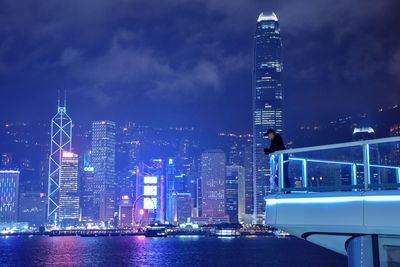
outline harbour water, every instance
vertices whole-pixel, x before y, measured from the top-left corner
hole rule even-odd
[[[281,267],[285,266],[304,267],[336,267],[347,266],[347,259],[343,256],[296,238],[254,237],[236,237],[230,238],[183,236],[156,238],[148,238],[141,236],[93,237],[82,237],[70,236],[60,237],[38,236],[11,236],[7,237],[0,237],[0,266],[260,266]]]

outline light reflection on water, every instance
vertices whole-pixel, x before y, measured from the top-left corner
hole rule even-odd
[[[298,239],[280,239],[268,237],[259,237],[247,238],[243,237],[223,238],[196,236],[185,236],[154,238],[147,238],[143,236],[103,237],[58,237],[35,236],[31,237],[18,237],[0,238],[0,266],[7,265],[31,266],[35,265],[44,266],[86,266],[90,265],[115,266],[263,266],[267,265],[279,267],[286,266],[318,266],[335,267],[346,266],[346,258],[342,256]]]

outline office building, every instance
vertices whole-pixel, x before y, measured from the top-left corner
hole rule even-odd
[[[227,166],[226,171],[225,193],[226,213],[229,217],[230,222],[233,223],[244,222],[245,214],[245,169],[241,166],[235,165]]]
[[[18,211],[19,201],[19,184],[20,172],[12,170],[0,170],[0,222],[10,223],[11,222],[17,222]]]
[[[118,211],[119,217],[119,226],[124,228],[127,227],[131,227],[133,222],[133,207],[132,202],[129,196],[130,195],[123,195],[121,198],[120,204],[119,207],[119,213]]]
[[[115,154],[116,142],[115,138],[116,132],[116,124],[111,121],[103,120],[105,121],[97,121],[92,123],[92,151],[91,156],[92,166],[94,169],[93,187],[94,197],[94,218],[104,222],[110,222],[114,221],[114,214],[116,210],[116,199],[115,164]]]
[[[268,140],[263,135],[269,128],[273,128],[278,132],[282,132],[283,128],[283,90],[281,76],[283,67],[281,54],[282,44],[279,24],[277,16],[273,13],[269,14],[265,13],[261,13],[258,17],[254,39],[254,61],[253,84],[253,153],[254,213],[256,222],[260,223],[264,220],[265,204],[264,199],[266,195],[270,190],[269,173],[269,158],[263,154],[262,148],[268,146]]]
[[[192,197],[190,193],[173,193],[171,197],[171,211],[170,215],[169,222],[177,225],[185,223],[191,220],[193,212],[193,202]]]
[[[62,155],[60,173],[60,182],[59,205],[59,218],[60,224],[66,226],[71,224],[74,225],[79,221],[80,217],[80,201],[78,187],[78,155],[71,152],[64,151]]]
[[[163,161],[160,159],[154,159],[147,164],[142,162],[137,173],[136,198],[134,209],[134,215],[135,223],[141,222],[145,224],[158,222],[165,223],[165,196],[166,192],[165,185],[165,178],[163,174]],[[145,219],[143,215],[145,215]]]
[[[217,217],[225,217],[225,187],[226,165],[226,157],[225,153],[221,150],[208,150],[201,154],[201,207],[201,217],[206,217],[210,218]]]
[[[59,201],[60,195],[60,170],[63,151],[70,152],[72,147],[72,126],[73,128],[72,120],[66,112],[66,101],[65,98],[63,107],[58,99],[58,113],[52,118],[51,125],[51,137],[48,176],[48,195],[47,218],[48,222],[54,225],[58,225],[59,211],[60,205]]]
[[[32,226],[39,226],[44,225],[46,221],[46,217],[47,197],[45,192],[27,192],[23,193],[20,193],[19,205],[18,222],[25,222]]]

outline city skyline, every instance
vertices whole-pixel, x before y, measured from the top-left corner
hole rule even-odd
[[[400,102],[398,90],[400,86],[400,41],[397,28],[400,3],[390,0],[377,3],[372,0],[305,0],[300,3],[295,0],[262,2],[256,0],[218,1],[208,0],[147,2],[118,0],[31,2],[22,3],[9,0],[0,1],[0,195],[0,250],[5,252],[0,258],[6,265],[175,266],[344,266],[346,258],[349,267],[364,265],[389,266],[400,262],[400,228],[398,224],[400,199]]]

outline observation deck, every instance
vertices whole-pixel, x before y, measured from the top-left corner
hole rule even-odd
[[[279,151],[271,155],[271,192],[266,198],[266,224],[282,230],[316,244],[348,256],[349,266],[400,266],[400,136],[390,138],[378,139]]]

